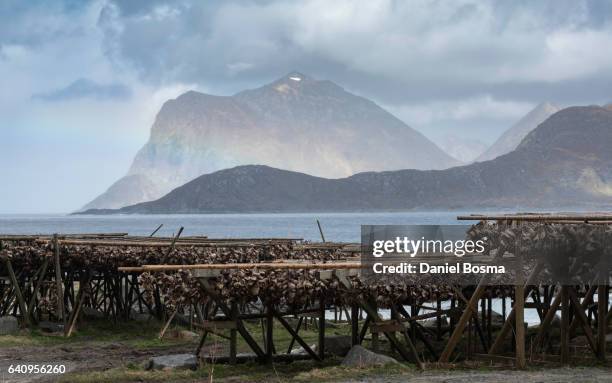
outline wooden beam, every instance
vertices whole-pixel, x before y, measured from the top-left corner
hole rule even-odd
[[[56,291],[58,303],[58,310],[65,329],[66,326],[66,318],[64,306],[64,295],[63,290],[62,275],[60,257],[60,250],[59,246],[58,235],[54,234],[53,238],[54,248],[55,271],[56,283]]]
[[[583,311],[585,311],[589,305],[593,302],[593,298],[594,294],[597,289],[597,285],[591,285],[584,298],[580,304],[580,307],[576,310],[580,309]],[[578,318],[574,318],[570,325],[569,331],[570,335],[572,338],[575,332],[575,331],[579,324]]]
[[[548,331],[549,327],[556,315],[558,309],[562,302],[562,297],[561,293],[555,294],[555,296],[549,307],[543,320],[539,327],[538,332],[534,341],[534,346],[537,351],[543,346],[544,338]]]
[[[476,304],[484,292],[489,279],[489,275],[485,275],[481,279],[476,289],[472,295],[454,330],[449,339],[438,361],[440,363],[445,363],[449,362],[450,357],[461,338],[464,330],[469,321],[477,311]]]
[[[322,360],[318,354],[313,351],[310,347],[287,322],[284,318],[277,313],[272,310],[274,316],[296,340],[309,355],[314,359],[318,361]],[[271,353],[268,357],[272,357]]]
[[[606,336],[608,324],[607,322],[608,300],[608,286],[604,285],[598,285],[598,300],[597,319],[598,327],[597,344],[598,356],[602,361],[606,361]]]
[[[568,290],[567,286],[561,286],[561,303],[562,313],[561,317],[560,340],[560,347],[561,363],[566,365],[569,361],[569,297]]]
[[[522,284],[515,286],[515,303],[513,309],[515,313],[515,348],[516,364],[517,368],[522,369],[526,368],[525,349],[525,338],[524,315],[524,308],[525,296],[524,292],[525,288]]]
[[[573,312],[575,313],[576,318],[582,325],[583,330],[586,337],[588,341],[590,347],[594,354],[597,355],[597,346],[590,326],[587,318],[581,305],[579,301],[574,287],[567,286],[568,294],[570,301],[574,308]],[[570,335],[568,329],[568,338]]]
[[[5,258],[5,265],[9,274],[9,277],[13,286],[18,304],[25,324],[29,326],[30,324],[30,316],[26,306],[24,297],[23,296],[11,263],[9,258]]]

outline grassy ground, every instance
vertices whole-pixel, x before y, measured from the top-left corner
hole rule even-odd
[[[117,322],[98,320],[82,324],[77,332],[70,338],[42,333],[38,330],[24,331],[18,335],[0,336],[0,359],[30,363],[67,361],[73,365],[72,371],[62,376],[54,376],[51,381],[82,383],[103,382],[119,383],[124,382],[301,382],[314,383],[332,381],[398,382],[407,380],[416,381],[444,381],[451,376],[455,379],[462,374],[460,381],[471,381],[471,374],[477,374],[481,380],[472,381],[499,381],[505,383],[506,370],[474,364],[469,369],[435,370],[424,373],[417,372],[411,364],[401,364],[365,369],[353,369],[340,366],[340,359],[329,358],[322,363],[307,361],[261,365],[251,363],[232,366],[224,364],[203,364],[195,371],[146,371],[143,365],[151,356],[194,352],[198,339],[183,339],[172,336],[186,327],[174,326],[168,330],[168,337],[161,340],[157,338],[163,323],[153,321],[148,323],[136,322]],[[217,336],[209,336],[205,348],[206,352],[226,356],[228,340]],[[279,324],[275,322],[275,345],[278,353],[286,352],[292,336]],[[531,369],[520,373],[509,369],[508,376],[521,377],[525,372],[523,383],[534,379],[544,381],[549,370]],[[317,344],[318,336],[316,329],[311,324],[307,329],[302,328],[299,333],[308,345]],[[350,326],[346,324],[330,324],[325,331],[327,336],[350,334]],[[259,344],[263,345],[263,330],[260,322],[251,322],[246,324],[250,333]],[[239,337],[238,352],[250,352],[247,344]],[[602,375],[597,375],[594,381],[599,381],[608,374],[612,381],[612,371],[605,370]],[[565,374],[584,374],[575,369]],[[296,342],[293,347],[300,347]],[[561,382],[564,375],[560,375]]]
[[[157,321],[145,322],[123,322],[113,323],[112,321],[100,320],[89,321],[84,325],[69,338],[64,337],[60,334],[48,334],[36,329],[29,331],[25,330],[17,335],[10,335],[0,336],[0,347],[27,346],[81,345],[90,342],[108,342],[106,343],[118,342],[129,347],[146,349],[152,347],[169,347],[185,341],[170,339],[159,340],[158,336],[161,326]]]
[[[392,365],[381,367],[365,369],[352,369],[339,366],[339,360],[331,359],[319,364],[311,361],[302,361],[284,364],[263,365],[253,364],[245,364],[233,366],[224,364],[214,365],[204,365],[195,371],[146,371],[138,366],[130,366],[94,373],[70,374],[63,377],[60,382],[82,383],[103,382],[113,383],[122,382],[194,382],[198,381],[237,382],[306,382],[311,383],[363,378],[369,376],[386,377],[400,375],[411,371],[410,367],[402,365]]]

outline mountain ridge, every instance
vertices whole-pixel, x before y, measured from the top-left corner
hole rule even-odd
[[[476,158],[475,161],[480,162],[493,159],[501,155],[506,154],[514,150],[527,135],[530,132],[549,117],[562,109],[550,102],[544,102],[539,104],[511,127],[502,133],[502,134],[491,146]]]
[[[134,205],[108,212],[117,213],[198,213],[233,212],[375,211],[394,210],[516,207],[589,206],[612,205],[612,151],[608,150],[612,143],[612,112],[602,107],[591,106],[566,108],[554,114],[527,135],[514,151],[491,160],[443,170],[420,171],[412,169],[378,172],[364,172],[340,179],[328,179],[290,171],[255,165],[236,167],[204,175],[174,190],[158,200]]]
[[[329,80],[318,80],[298,72],[291,73],[261,87],[242,91],[230,96],[219,96],[190,91],[164,103],[153,124],[149,140],[138,152],[126,176],[110,187],[108,191],[83,208],[119,207],[143,201],[144,196],[155,194],[154,199],[198,176],[233,166],[257,163],[333,178],[340,178],[364,170],[394,170],[408,167],[419,169],[440,169],[459,165],[458,161],[448,155],[422,134],[413,129],[371,100],[351,93]],[[154,183],[154,191],[148,192],[142,188]]]

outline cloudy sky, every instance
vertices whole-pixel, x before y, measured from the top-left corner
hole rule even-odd
[[[126,172],[136,151],[145,143],[151,123],[162,102],[190,89],[225,95],[267,83],[293,70],[336,82],[348,90],[370,98],[434,140],[450,133],[491,142],[503,131],[542,100],[564,105],[603,103],[612,101],[612,1],[551,0],[547,1],[332,1],[154,1],[2,0],[0,10],[0,213],[69,212],[85,204]]]

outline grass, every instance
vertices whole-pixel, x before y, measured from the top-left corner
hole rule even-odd
[[[339,360],[329,359],[322,363],[306,361],[268,365],[246,364],[232,366],[224,364],[214,365],[205,365],[194,371],[185,370],[181,371],[146,371],[142,368],[133,366],[101,372],[65,375],[60,381],[66,383],[90,383],[94,382],[109,383],[135,382],[139,381],[154,382],[190,382],[194,381],[243,382],[282,382],[313,383],[349,379],[356,379],[368,376],[386,377],[415,372],[410,368],[401,364],[359,369],[339,366]]]
[[[131,322],[120,322],[114,323],[109,320],[88,320],[86,324],[77,331],[69,338],[64,337],[58,334],[47,334],[37,329],[27,330],[22,330],[19,334],[0,336],[0,347],[23,346],[37,346],[70,345],[86,344],[89,342],[118,342],[130,347],[141,349],[144,348],[172,346],[178,343],[185,343],[185,340],[179,340],[169,339],[159,340],[158,336],[161,326],[159,322],[155,321],[151,321],[147,323],[130,321]]]

